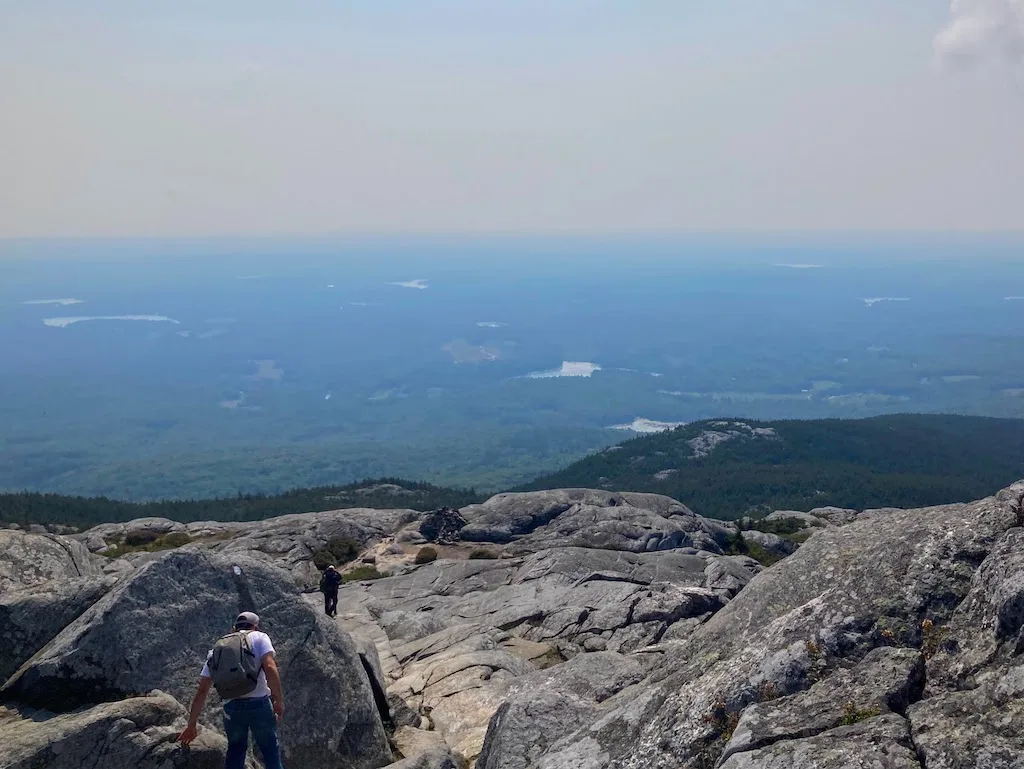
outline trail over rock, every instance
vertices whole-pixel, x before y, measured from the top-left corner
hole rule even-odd
[[[5,700],[60,712],[143,694],[158,688],[185,704],[191,699],[203,661],[213,641],[228,631],[235,616],[242,610],[254,610],[262,616],[262,627],[274,639],[283,680],[287,681],[289,715],[280,728],[285,760],[310,769],[333,769],[340,760],[357,769],[374,769],[389,762],[391,757],[366,674],[349,637],[305,603],[287,572],[241,553],[229,557],[188,546],[138,568],[66,628],[6,683],[0,693]],[[217,707],[206,708],[207,724],[217,723]]]
[[[241,608],[258,611],[277,646],[290,708],[281,728],[287,763],[307,769],[453,769],[475,763],[479,769],[840,769],[857,766],[905,769],[1020,769],[1024,725],[1024,481],[983,500],[921,509],[777,511],[764,527],[788,533],[804,525],[795,542],[703,518],[669,497],[577,489],[502,495],[458,511],[339,511],[188,530],[195,543],[175,551],[114,559],[107,568],[116,577],[76,576],[78,568],[99,569],[87,553],[57,554],[43,573],[8,565],[20,580],[0,598],[14,673],[1,692],[12,708],[0,714],[0,758],[19,750],[19,769],[64,769],[44,745],[108,744],[131,760],[138,745],[176,766],[192,766],[166,740],[192,692],[204,652]],[[337,536],[352,539],[361,547],[340,590],[337,621],[324,617],[319,595],[299,592],[317,577],[311,554]],[[736,552],[744,541],[786,558],[768,568]],[[188,761],[215,761],[220,734],[207,730],[208,743]],[[388,721],[398,753],[389,750],[378,707],[390,708]],[[437,560],[416,564],[418,548],[430,538]],[[149,521],[121,529],[145,536],[166,524]],[[35,735],[31,706],[65,712],[43,714]],[[34,546],[64,549],[60,537]]]

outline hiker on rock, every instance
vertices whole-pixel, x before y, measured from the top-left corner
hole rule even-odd
[[[187,728],[177,737],[180,742],[187,745],[195,739],[198,733],[197,724],[211,686],[215,687],[224,701],[224,722],[228,745],[224,769],[244,769],[251,731],[266,769],[282,769],[276,723],[284,716],[282,688],[273,645],[268,635],[259,631],[259,616],[251,612],[244,612],[237,616],[232,632],[218,640],[208,655],[191,708]]]
[[[324,593],[325,609],[325,615],[335,617],[337,613],[337,608],[338,592],[342,579],[334,565],[329,565],[326,569],[320,581],[320,590]]]

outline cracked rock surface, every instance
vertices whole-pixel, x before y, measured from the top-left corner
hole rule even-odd
[[[137,697],[158,688],[181,703],[190,703],[204,659],[213,641],[228,631],[241,610],[256,610],[274,642],[282,677],[287,683],[289,717],[281,724],[280,735],[285,761],[313,769],[333,769],[341,759],[356,769],[378,767],[390,761],[391,755],[367,676],[350,638],[305,602],[287,572],[247,555],[224,555],[189,546],[166,554],[132,572],[58,634],[3,685],[0,695],[6,702],[59,712]],[[207,725],[219,729],[220,712],[215,694],[204,715]]]
[[[576,489],[503,495],[458,511],[334,511],[246,524],[189,524],[211,540],[166,553],[115,559],[101,568],[76,540],[47,536],[48,570],[33,572],[16,559],[0,567],[0,575],[24,574],[0,591],[0,617],[8,616],[11,677],[1,691],[9,709],[0,711],[0,768],[51,769],[67,766],[58,755],[115,755],[121,766],[216,766],[222,759],[215,709],[207,709],[203,748],[186,757],[167,740],[192,691],[201,657],[239,609],[256,609],[278,646],[291,717],[282,724],[286,766],[367,769],[625,769],[1022,769],[1024,747],[1024,481],[983,500],[923,509],[779,511],[770,517],[802,519],[814,534],[793,553],[769,568],[726,552],[739,533],[734,525],[701,518],[669,497]],[[324,618],[319,595],[300,592],[317,574],[310,561],[314,550],[338,535],[355,539],[364,549],[353,564],[373,563],[388,577],[348,582],[340,591],[337,620]],[[117,525],[137,539],[165,529],[167,524],[151,520]],[[430,539],[438,555],[434,562],[415,564],[415,554]],[[77,537],[92,547],[105,538],[86,531]],[[386,739],[379,707],[394,732]]]

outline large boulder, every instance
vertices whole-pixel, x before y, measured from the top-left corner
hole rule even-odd
[[[661,495],[641,493],[620,493],[583,489],[563,489],[551,491],[499,494],[481,504],[468,506],[459,511],[469,523],[460,530],[460,537],[466,541],[501,543],[514,543],[513,552],[526,553],[553,547],[570,546],[634,552],[644,552],[684,548],[720,553],[736,530],[734,525],[705,519],[677,501]]]
[[[348,539],[354,541],[361,548],[388,538],[400,528],[419,518],[421,514],[412,510],[351,509],[312,513],[287,515],[249,524],[229,539],[211,545],[216,551],[228,554],[244,553],[264,559],[288,570],[297,584],[306,587],[315,587],[319,579],[319,572],[313,564],[313,555],[334,540]]]
[[[838,727],[886,713],[905,714],[909,704],[920,699],[924,687],[925,673],[924,659],[918,650],[881,647],[871,651],[856,667],[840,670],[806,690],[781,698],[772,698],[770,692],[761,692],[762,701],[751,705],[744,710],[725,749],[723,757],[759,749],[780,741],[810,737]]]
[[[748,545],[754,545],[760,548],[775,559],[780,559],[792,554],[799,548],[799,543],[784,538],[776,534],[754,530],[743,530],[741,534],[743,541]]]
[[[0,683],[7,680],[18,668],[103,596],[116,583],[116,576],[51,580],[40,585],[0,594]]]
[[[229,629],[234,617],[242,610],[255,610],[263,619],[262,627],[274,640],[285,689],[287,713],[280,732],[285,762],[310,769],[335,769],[339,762],[356,769],[373,769],[391,761],[391,754],[367,676],[350,638],[305,601],[286,572],[244,554],[222,555],[188,546],[142,566],[121,581],[27,663],[0,690],[3,699],[60,712],[161,689],[182,702],[191,701],[199,671],[212,642]],[[206,723],[215,725],[219,708],[209,707],[205,714]]]
[[[85,545],[91,552],[100,553],[105,552],[116,546],[139,547],[149,545],[171,534],[186,535],[192,539],[215,539],[237,532],[247,524],[232,522],[220,522],[186,523],[159,517],[145,517],[123,522],[101,524],[70,536]]]
[[[598,653],[576,656],[565,664],[519,678],[505,685],[503,702],[491,717],[477,762],[478,769],[528,769],[553,745],[566,735],[597,720],[602,712],[601,704],[617,693],[641,682],[644,677],[644,670],[635,658],[612,653]]]
[[[908,705],[911,723],[924,707],[906,702],[923,695],[913,667],[896,666],[894,680],[908,682],[897,691],[879,690],[877,675],[833,678],[865,658],[871,649],[884,645],[919,649],[924,656],[935,652],[937,638],[976,583],[978,569],[991,557],[1006,559],[999,546],[1008,532],[1023,523],[1024,482],[982,501],[917,510],[867,511],[852,522],[819,531],[793,555],[755,577],[743,591],[680,644],[666,647],[643,690],[623,692],[611,700],[612,711],[558,743],[535,763],[538,767],[693,769],[718,762],[747,710],[775,698],[795,694],[822,680],[827,690],[872,693],[872,705],[855,705],[847,720],[856,723],[750,750],[737,745],[724,766],[917,766],[906,719],[897,712],[885,714],[881,703]],[[991,713],[993,721],[961,744],[971,746],[996,727],[998,709],[975,701],[960,710],[970,724],[970,712]],[[834,722],[833,704],[821,709],[813,699],[791,701],[794,713],[805,707],[824,726]],[[1010,692],[1001,707],[1015,713],[1020,696]],[[975,766],[969,747],[963,748],[957,766]],[[951,709],[929,716],[932,721],[957,720]],[[1006,598],[1000,598],[1004,616],[1013,616]],[[985,766],[1009,767],[1015,764],[995,762]],[[988,702],[1001,702],[993,693]]]
[[[48,581],[102,575],[102,559],[93,555],[79,542],[59,535],[28,533],[16,530],[0,530],[0,594],[8,591],[40,584]]]
[[[1010,668],[994,670],[974,689],[937,695],[911,706],[908,712],[912,735],[923,765],[931,769],[960,769],[965,766],[981,769],[1019,769],[1024,755],[1024,667],[1019,661]]]
[[[930,693],[975,687],[978,675],[1012,659],[1024,650],[1024,528],[1015,528],[1007,531],[975,573],[968,595],[953,613],[949,622],[941,627],[932,626],[929,632],[930,659],[928,680]]]
[[[777,742],[768,747],[745,753],[737,753],[719,766],[723,769],[922,769],[905,721],[897,715],[886,715],[842,727],[818,736]],[[964,764],[963,767],[985,765]]]
[[[184,748],[175,739],[185,722],[186,710],[176,701],[165,693],[156,692],[152,695],[103,704],[61,715],[36,712],[0,711],[0,765],[6,769],[154,769],[219,769],[223,766],[226,740],[215,731],[203,730],[195,742]]]

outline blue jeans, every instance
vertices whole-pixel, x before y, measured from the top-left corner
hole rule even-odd
[[[228,700],[224,705],[224,722],[228,743],[225,764],[225,769],[244,769],[250,730],[262,757],[266,769],[283,769],[280,757],[275,715],[269,697]]]

